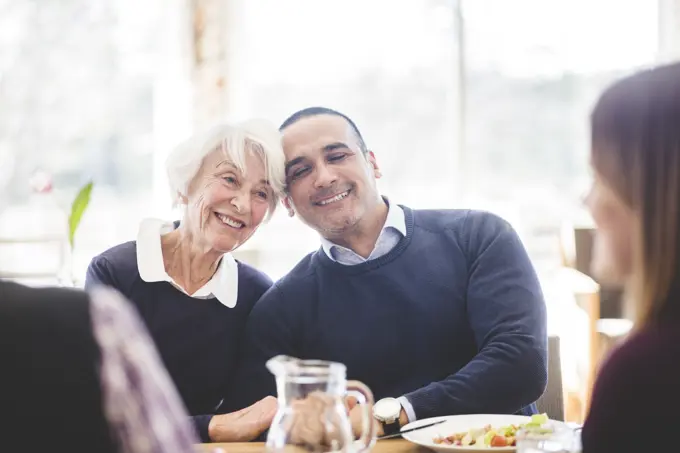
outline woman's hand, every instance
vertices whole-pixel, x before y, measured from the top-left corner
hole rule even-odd
[[[277,411],[278,403],[276,398],[268,396],[252,405],[239,411],[226,414],[222,414],[213,416],[209,423],[208,432],[210,437],[213,442],[245,442],[253,440],[263,432],[270,427],[273,418]]]

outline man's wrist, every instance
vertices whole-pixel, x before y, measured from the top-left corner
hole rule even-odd
[[[413,406],[409,400],[406,396],[402,396],[397,399],[401,405],[403,411],[406,415],[406,423],[411,423],[417,420]]]
[[[215,415],[213,415],[210,419],[209,423],[208,424],[208,431],[207,429],[209,439],[213,442],[217,442],[218,440],[217,428],[218,420],[217,420]]]
[[[400,427],[402,427],[409,423],[408,415],[407,414],[404,408],[402,406],[399,417],[399,423]]]

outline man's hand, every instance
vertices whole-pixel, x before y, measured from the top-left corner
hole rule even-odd
[[[362,433],[363,405],[355,404],[351,408],[349,414],[350,420],[354,435],[358,438]],[[384,435],[383,427],[381,423],[374,419],[371,414],[371,421],[376,424],[375,428],[377,437]],[[404,409],[402,408],[399,418],[399,423],[401,427],[408,423],[408,417]]]
[[[360,437],[363,431],[363,425],[362,425],[364,416],[363,414],[365,406],[362,404],[354,404],[350,410],[349,415],[350,421],[354,435],[357,439]],[[370,417],[370,421],[375,424],[376,433],[382,430],[380,424],[374,418],[371,413]]]
[[[222,414],[213,416],[209,424],[208,431],[210,438],[213,442],[244,442],[253,440],[263,432],[270,427],[273,418],[277,411],[278,403],[276,398],[268,396],[252,405],[239,411],[226,414]]]

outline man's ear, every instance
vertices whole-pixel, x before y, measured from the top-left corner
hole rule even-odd
[[[289,196],[285,196],[285,197],[281,199],[281,201],[283,205],[286,209],[288,213],[289,217],[293,217],[295,214],[295,212],[292,206],[292,204],[289,198]]]
[[[375,178],[378,179],[382,177],[382,174],[378,165],[377,160],[374,153],[372,151],[368,150],[366,155],[368,161],[371,166]]]

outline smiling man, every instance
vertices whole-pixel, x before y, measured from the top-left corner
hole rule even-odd
[[[443,415],[471,413],[533,413],[547,382],[547,341],[545,308],[539,282],[518,236],[507,222],[492,214],[468,210],[414,210],[381,196],[376,181],[381,175],[375,154],[368,150],[357,126],[346,116],[329,108],[313,107],[295,113],[281,125],[286,162],[287,196],[283,201],[291,216],[296,216],[321,235],[322,248],[308,256],[264,295],[254,308],[248,321],[246,361],[235,384],[244,405],[275,392],[273,379],[264,366],[268,359],[279,354],[346,363],[349,378],[366,382],[379,400],[373,410],[382,432],[391,433],[409,421]]]

